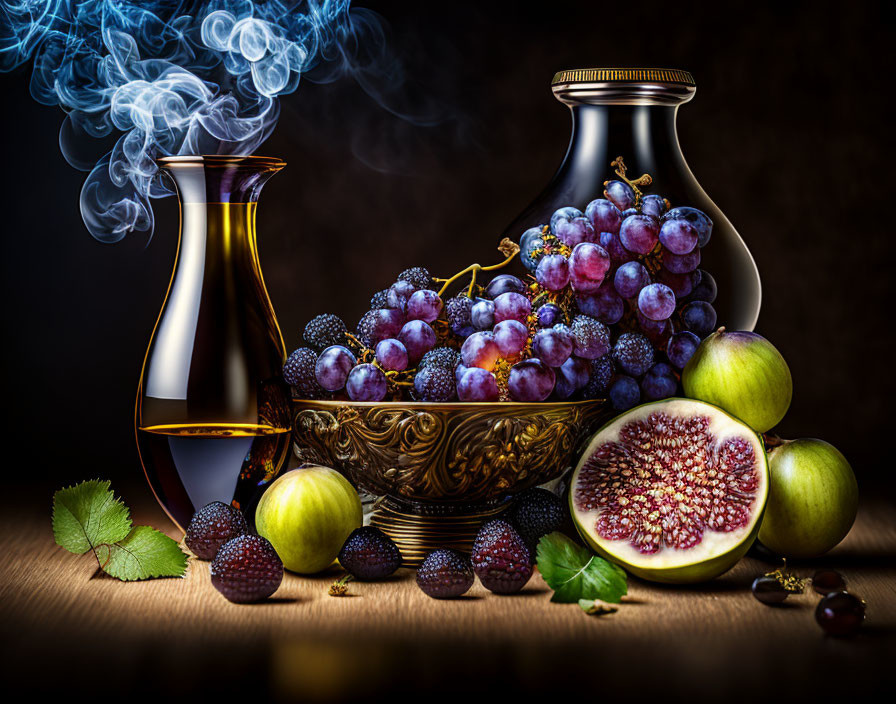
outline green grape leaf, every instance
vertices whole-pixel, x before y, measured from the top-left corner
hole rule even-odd
[[[136,526],[126,538],[115,543],[98,545],[96,549],[96,555],[102,569],[109,575],[124,581],[142,580],[159,577],[182,577],[186,571],[187,557],[175,540],[148,526]]]
[[[55,540],[64,549],[76,554],[83,554],[103,543],[113,543],[125,539],[130,532],[132,526],[128,508],[116,498],[111,490],[109,481],[91,480],[82,482],[75,486],[61,489],[54,494],[52,523]]]
[[[593,554],[587,549],[577,544],[561,533],[555,532],[541,538],[537,547],[537,566],[546,582],[555,591],[551,601],[562,603],[575,603],[584,600],[600,600],[605,602],[618,603],[627,592],[626,574],[621,568]]]

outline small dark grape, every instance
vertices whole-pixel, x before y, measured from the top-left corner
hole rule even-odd
[[[761,602],[768,605],[776,605],[785,601],[788,595],[787,591],[780,581],[774,577],[765,575],[757,578],[753,581],[751,588],[754,597]]]
[[[865,605],[863,601],[854,595],[844,591],[830,593],[822,598],[818,604],[815,614],[816,621],[827,634],[841,637],[854,635],[859,629],[865,617]]]
[[[832,592],[843,591],[846,589],[846,580],[840,573],[832,569],[824,569],[815,572],[812,578],[812,587],[819,594],[826,595]]]

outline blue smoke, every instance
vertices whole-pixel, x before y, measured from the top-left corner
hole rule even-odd
[[[316,80],[332,80],[348,73],[388,109],[403,117],[401,109],[391,108],[381,86],[396,83],[375,81],[373,76],[388,76],[400,69],[385,47],[381,19],[370,10],[350,9],[350,0],[305,0],[301,2],[230,0],[183,2],[172,0],[18,0],[2,2],[0,20],[0,71],[10,71],[32,60],[31,94],[43,105],[59,105],[67,113],[60,132],[60,147],[71,166],[90,171],[81,191],[81,214],[90,233],[101,242],[116,242],[133,230],[153,232],[154,220],[150,199],[172,194],[157,175],[156,158],[169,155],[200,154],[250,154],[269,136],[279,118],[279,97],[297,90],[302,76],[321,64]],[[84,138],[115,141],[114,147],[95,164],[83,155]]]

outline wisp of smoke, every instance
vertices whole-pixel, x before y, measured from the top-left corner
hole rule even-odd
[[[374,77],[396,71],[396,60],[383,48],[383,30],[379,16],[368,10],[350,8],[350,0],[304,0],[300,2],[233,0],[186,2],[172,0],[15,0],[0,4],[0,70],[8,72],[32,60],[31,94],[42,104],[60,106],[67,112],[60,134],[61,151],[72,166],[90,171],[81,191],[80,210],[89,232],[101,242],[116,242],[134,230],[152,233],[154,221],[150,199],[172,194],[157,175],[156,158],[169,155],[200,154],[251,154],[270,134],[279,118],[279,97],[297,90],[301,76],[320,64],[326,67],[315,80],[330,80],[351,73],[362,87],[390,109]],[[113,148],[95,164],[86,164],[77,147],[82,138],[117,138]]]

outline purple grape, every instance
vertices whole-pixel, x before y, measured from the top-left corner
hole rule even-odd
[[[681,314],[682,323],[685,328],[693,332],[698,336],[702,338],[706,336],[715,329],[717,318],[716,312],[712,305],[704,301],[694,301],[689,303],[682,309]]]
[[[699,301],[704,301],[708,303],[713,303],[717,295],[717,285],[713,276],[704,270],[697,270],[695,279],[696,281],[690,294],[690,300]]]
[[[700,337],[689,331],[680,331],[672,335],[667,343],[666,354],[670,362],[681,371],[699,346],[700,342]]]
[[[590,377],[591,367],[590,361],[578,357],[572,356],[556,370],[556,379],[554,393],[557,398],[564,399],[568,398],[587,385]]]
[[[598,290],[611,266],[611,262],[609,254],[602,246],[586,242],[575,246],[569,259],[569,266],[570,278],[573,290],[579,293],[592,293]]]
[[[407,305],[407,318],[410,320],[421,320],[428,323],[432,322],[438,318],[443,306],[443,302],[436,292],[431,290],[423,289],[414,292],[408,300]]]
[[[499,347],[492,332],[476,332],[468,337],[461,348],[461,357],[463,365],[467,367],[477,367],[492,371],[501,354]]]
[[[516,320],[509,319],[501,322],[495,326],[493,331],[494,339],[498,346],[502,357],[509,359],[518,357],[525,346],[528,336],[528,329],[524,324]]]
[[[672,331],[670,320],[654,321],[646,317],[638,310],[636,314],[639,329],[650,341],[656,348],[661,347],[663,342],[668,338]]]
[[[416,287],[411,283],[407,281],[398,281],[390,287],[387,293],[386,300],[386,307],[392,309],[397,309],[405,313],[408,301],[412,294],[416,291]]]
[[[713,224],[711,219],[704,212],[692,207],[684,206],[672,209],[663,216],[663,221],[680,220],[685,221],[695,229],[698,239],[697,246],[701,248],[706,246],[710,238]]]
[[[591,223],[595,232],[602,233],[618,233],[622,219],[620,211],[613,203],[608,200],[602,199],[595,199],[589,203],[586,209],[585,214]]]
[[[458,362],[454,369],[455,377],[457,383],[459,383],[463,375],[471,367],[466,367],[462,362]]]
[[[345,385],[346,391],[350,399],[354,401],[381,401],[387,395],[387,379],[382,370],[374,364],[365,363],[355,366],[348,375]]]
[[[572,336],[563,329],[548,328],[541,330],[535,334],[532,344],[533,355],[541,360],[550,367],[560,367],[572,354],[574,343]]]
[[[541,402],[548,398],[553,390],[555,382],[555,372],[543,362],[536,358],[530,358],[516,364],[511,368],[508,380],[508,390],[512,399],[523,402]]]
[[[446,304],[446,315],[453,333],[461,337],[467,337],[475,331],[471,319],[471,311],[474,304],[473,300],[467,296],[463,295],[458,295],[448,300]]]
[[[640,401],[640,391],[639,386],[636,380],[629,376],[623,375],[617,375],[611,382],[608,390],[608,394],[612,407],[616,410],[621,412],[629,409],[637,405]]]
[[[582,396],[585,400],[605,397],[607,393],[611,379],[615,373],[615,367],[611,354],[607,354],[600,358],[592,360],[590,377],[588,382],[584,388]]]
[[[640,262],[626,262],[618,268],[614,277],[614,287],[616,291],[622,298],[627,299],[633,298],[638,295],[641,289],[651,283],[649,272]]]
[[[530,271],[534,271],[537,266],[538,260],[532,257],[533,252],[540,249],[544,246],[543,233],[543,226],[539,226],[528,229],[524,232],[520,239],[520,259],[525,268]]]
[[[676,298],[672,289],[661,283],[651,283],[640,290],[638,297],[638,309],[646,317],[654,321],[663,321],[668,319],[676,309]]]
[[[499,295],[494,302],[495,306],[494,319],[496,324],[504,320],[513,319],[525,323],[531,311],[531,302],[524,296],[514,292],[509,292]]]
[[[516,276],[506,274],[502,274],[493,278],[486,287],[485,292],[485,296],[489,299],[494,299],[503,293],[510,292],[514,292],[524,294],[526,291],[526,284]]]
[[[315,378],[322,388],[328,391],[338,391],[344,387],[349,374],[356,362],[355,356],[346,347],[335,345],[325,349],[318,358],[315,367]]]
[[[581,243],[591,243],[597,240],[597,235],[590,221],[584,217],[579,217],[569,220],[562,220],[558,223],[557,228],[554,232],[558,239],[569,247],[574,247]]]
[[[694,227],[684,220],[665,220],[662,225],[659,234],[659,241],[667,250],[677,255],[684,255],[689,253],[695,249],[698,241],[698,236],[697,231]]]
[[[636,200],[636,196],[634,191],[631,186],[624,182],[617,180],[611,180],[605,184],[604,196],[609,199],[621,212],[633,206]]]
[[[375,354],[376,359],[383,368],[388,371],[402,371],[406,369],[408,365],[408,353],[403,343],[397,339],[393,338],[389,338],[379,342],[376,346]]]
[[[697,276],[694,272],[682,274],[675,274],[665,270],[660,270],[657,274],[657,280],[672,290],[676,298],[681,299],[687,297],[692,291]]]
[[[632,207],[622,211],[621,214],[623,221],[627,218],[633,215],[637,215],[641,214],[638,209]]]
[[[618,367],[626,374],[636,377],[643,375],[654,364],[654,349],[647,337],[639,333],[623,333],[619,337],[613,350],[614,359]]]
[[[559,223],[563,222],[567,222],[573,219],[583,216],[583,213],[579,210],[573,207],[562,207],[555,211],[552,215],[549,222],[551,232],[556,235]]]
[[[359,322],[358,330],[359,336],[366,345],[373,347],[381,340],[396,337],[405,321],[405,317],[401,310],[387,308],[370,311],[362,318],[363,327]]]
[[[417,399],[428,402],[447,402],[453,400],[456,395],[456,383],[453,370],[437,365],[432,365],[421,370],[414,377],[414,391]]]
[[[493,301],[486,299],[478,299],[473,305],[470,316],[473,327],[477,330],[489,330],[494,327],[495,305]]]
[[[667,250],[663,250],[662,255],[662,265],[667,271],[677,274],[682,274],[692,272],[699,266],[701,259],[701,252],[700,248],[695,248],[690,253],[682,255],[677,255],[672,253]]]
[[[678,381],[671,367],[666,364],[661,362],[653,366],[647,373],[642,380],[641,385],[641,390],[643,397],[647,400],[658,400],[674,396],[678,387]]]
[[[623,219],[619,235],[622,245],[628,250],[637,254],[647,254],[654,248],[658,241],[659,227],[659,221],[650,215],[636,214]]]
[[[623,247],[617,234],[606,232],[602,232],[599,240],[600,244],[608,253],[614,266],[618,266],[635,259],[634,255]]]
[[[586,315],[579,315],[574,318],[570,328],[574,343],[573,354],[586,359],[594,359],[602,356],[610,350],[610,332],[608,327],[602,323]]]
[[[476,402],[497,401],[499,397],[499,391],[495,377],[490,371],[476,367],[464,369],[457,382],[457,394],[460,401]]]
[[[662,196],[650,194],[643,197],[641,203],[641,212],[644,214],[659,218],[664,214],[668,206],[666,201]]]
[[[552,291],[557,291],[561,290],[569,283],[570,277],[568,261],[564,256],[557,254],[549,254],[544,256],[538,264],[535,274],[539,284]]]
[[[556,324],[564,321],[565,317],[561,308],[555,304],[547,303],[540,306],[536,312],[537,323],[539,327],[545,328],[549,328]]]
[[[407,350],[409,363],[413,365],[417,363],[425,353],[432,349],[435,345],[437,340],[437,336],[429,324],[421,320],[412,320],[405,324],[398,335],[398,339],[403,343]]]
[[[576,301],[578,309],[583,313],[592,317],[603,323],[610,325],[617,323],[623,317],[625,310],[625,303],[617,294],[614,286],[610,284],[609,286],[603,285],[596,293],[585,296],[577,296]]]

